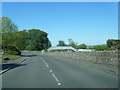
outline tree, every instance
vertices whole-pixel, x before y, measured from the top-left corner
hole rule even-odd
[[[16,41],[16,35],[13,33],[15,32],[19,31],[18,30],[17,24],[16,26],[12,21],[13,20],[11,20],[7,17],[3,17],[1,18],[0,19],[0,24],[3,24],[1,25],[0,26],[0,32],[2,35],[2,48],[4,51],[5,52],[12,54],[20,54],[20,52],[16,47],[16,43],[17,39]]]
[[[77,49],[87,49],[87,45],[85,44],[81,44],[77,46]]]
[[[14,24],[16,23],[11,22],[13,21],[7,17],[2,17],[2,19],[1,18],[0,20],[2,20],[2,29],[2,33],[6,33],[17,32],[18,30],[18,26]]]
[[[75,48],[77,47],[77,43],[75,42],[70,38],[68,40],[69,43],[68,46],[71,46]]]
[[[21,31],[13,33],[15,37],[14,43],[15,43],[16,48],[21,49],[19,50],[24,50],[28,44],[28,40],[30,40],[30,36],[27,31]]]
[[[17,51],[22,50],[26,50],[24,49],[31,50],[41,50],[46,49],[50,47],[51,47],[51,43],[48,38],[47,36],[49,35],[45,32],[38,29],[32,29],[28,30],[18,31],[18,27],[7,17],[2,17],[0,20],[0,24],[3,24],[0,26],[2,37],[2,47],[4,51],[5,49],[5,52],[10,53],[16,54],[20,54],[21,53]],[[15,51],[12,50],[17,50]],[[0,45],[1,47],[1,43]]]
[[[97,51],[101,51],[108,50],[110,49],[106,46],[108,45],[96,45],[95,47],[94,45],[94,49]]]
[[[33,50],[41,50],[49,48],[51,45],[51,43],[47,37],[48,34],[45,32],[38,29],[30,29],[32,30],[28,30],[28,34],[30,35],[30,41],[29,39],[28,44],[26,48],[26,49]]]
[[[66,45],[64,41],[60,40],[57,46],[66,46]]]
[[[107,45],[110,49],[115,50],[115,49],[119,49],[120,45],[120,40],[114,39],[108,39],[107,41]]]

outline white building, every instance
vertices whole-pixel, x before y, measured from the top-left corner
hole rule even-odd
[[[79,49],[76,51],[81,52],[88,52],[93,51],[95,50],[87,49]]]
[[[55,47],[50,47],[50,48],[46,50],[50,51],[54,51],[61,50],[59,51],[66,50],[69,52],[70,51],[74,51],[74,52],[78,51],[74,48],[70,46],[53,46]]]

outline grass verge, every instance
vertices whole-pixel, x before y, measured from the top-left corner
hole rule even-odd
[[[7,62],[7,60],[2,60],[2,57],[7,57],[11,60],[16,59],[22,57],[18,55],[0,55],[0,59],[1,57],[0,62],[0,63],[5,62]]]

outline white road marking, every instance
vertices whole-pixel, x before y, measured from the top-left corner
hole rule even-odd
[[[49,71],[52,72],[52,70]]]
[[[45,63],[47,67],[49,67],[47,63]]]
[[[55,75],[53,74],[55,73],[52,73],[53,77],[54,77],[58,84],[59,85],[61,85],[59,81]]]
[[[55,78],[56,77],[52,72],[53,77]]]
[[[55,78],[57,82],[59,81],[57,80],[59,79]]]
[[[61,85],[59,82],[58,85]]]
[[[47,67],[49,67],[48,64]]]
[[[40,57],[43,61],[45,63],[46,63],[44,59]]]
[[[42,61],[45,63],[46,63],[44,60]]]
[[[57,82],[59,86],[60,84],[61,86],[61,84],[55,75],[52,71],[51,69],[50,72],[53,76]],[[49,66],[48,65],[43,58],[40,57],[43,61],[48,68]]]

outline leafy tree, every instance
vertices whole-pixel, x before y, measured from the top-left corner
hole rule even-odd
[[[0,19],[0,24],[3,24],[1,25],[0,26],[0,32],[2,35],[2,48],[4,51],[5,52],[13,54],[20,54],[20,51],[17,49],[15,44],[16,44],[15,40],[16,42],[16,37],[14,33],[15,32],[19,31],[18,30],[17,24],[16,26],[12,21],[13,20],[11,20],[7,17],[3,17],[1,18]],[[9,48],[9,50],[7,49],[5,48]]]
[[[77,46],[77,49],[87,49],[87,45],[85,44],[81,44]]]
[[[15,43],[16,48],[21,49],[19,50],[24,50],[28,44],[28,40],[30,39],[30,36],[27,31],[21,31],[13,33],[15,37],[14,43]]]
[[[48,41],[48,48],[50,48],[52,46],[51,41]]]
[[[7,17],[3,17],[0,19],[1,21],[0,22],[2,22],[2,33],[6,33],[17,32],[18,30],[18,26],[16,25],[14,25],[16,24],[12,22],[12,20]]]
[[[64,41],[60,40],[57,46],[66,46],[66,45]]]
[[[110,49],[115,50],[115,49],[119,49],[120,45],[120,40],[114,39],[108,39],[107,41],[107,45]]]
[[[20,54],[20,51],[18,50],[26,50],[24,49],[31,50],[41,50],[46,49],[50,47],[51,47],[51,43],[48,38],[47,36],[49,35],[45,32],[38,29],[32,29],[28,30],[18,31],[18,27],[7,17],[2,17],[0,20],[0,24],[3,24],[0,27],[0,28],[2,32],[1,31],[2,37],[2,45],[3,51],[4,49],[6,53],[13,54]],[[1,47],[1,43],[0,45]]]
[[[77,43],[75,42],[70,38],[71,39],[68,39],[69,44],[67,45],[69,46],[73,46],[71,47],[77,48]]]
[[[108,45],[96,45],[95,47],[94,45],[94,49],[97,51],[101,51],[108,50],[110,49],[106,46]]]
[[[49,48],[51,45],[51,43],[47,37],[48,34],[45,32],[38,29],[32,29],[28,31],[28,32],[30,36],[30,40],[28,42],[28,47],[27,45],[26,49],[33,50],[41,50]]]

